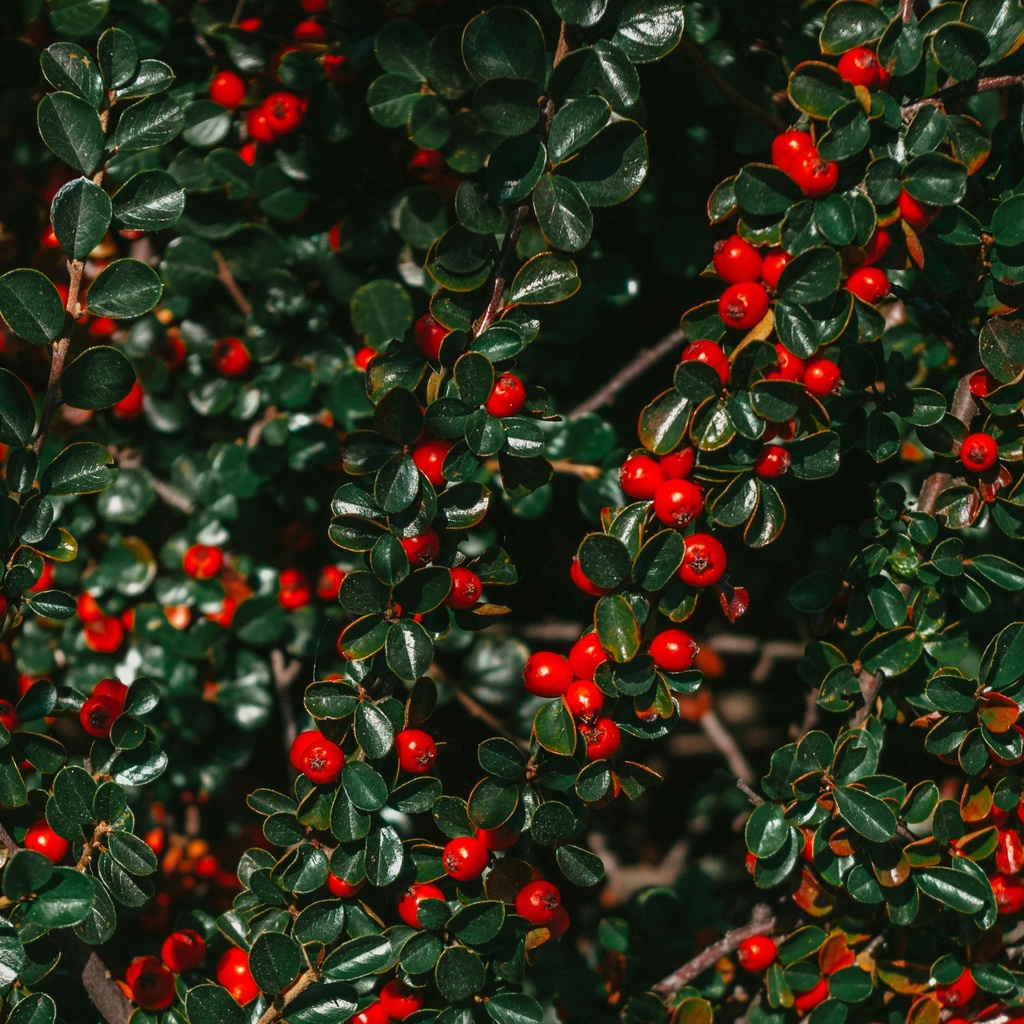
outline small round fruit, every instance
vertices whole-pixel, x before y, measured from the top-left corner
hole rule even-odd
[[[652,499],[657,489],[666,479],[664,471],[657,460],[647,455],[636,455],[626,459],[619,470],[619,480],[621,488],[627,496],[640,500]]]
[[[715,243],[714,249],[713,266],[719,277],[728,284],[760,281],[762,272],[762,258],[757,249],[738,234],[734,234],[728,238]]]
[[[604,695],[592,680],[584,679],[579,679],[571,683],[564,696],[565,703],[571,713],[575,718],[585,721],[589,721],[597,717],[603,708],[605,699]]]
[[[649,652],[657,667],[669,672],[681,672],[690,669],[693,665],[699,648],[689,633],[675,628],[662,631],[653,637],[649,646]]]
[[[466,610],[472,608],[478,603],[482,590],[482,585],[478,576],[469,569],[462,567],[456,567],[451,570],[451,588],[444,602],[447,606],[455,610]]]
[[[769,444],[764,446],[754,463],[754,474],[763,479],[774,479],[783,476],[789,469],[791,462],[791,457],[787,449],[778,445]]]
[[[721,318],[726,325],[734,329],[749,330],[758,324],[764,317],[769,307],[768,293],[762,284],[753,282],[730,285],[719,298],[718,311]]]
[[[610,589],[600,587],[586,576],[581,567],[578,558],[574,557],[570,565],[570,577],[575,586],[580,590],[588,595],[600,597],[612,592]]]
[[[444,156],[439,150],[418,148],[406,165],[406,169],[410,175],[428,183],[437,181],[446,171],[446,162]]]
[[[592,679],[599,665],[607,661],[608,656],[601,644],[596,632],[590,631],[582,636],[573,646],[570,650],[568,660],[572,675],[579,679]]]
[[[349,1020],[348,1024],[389,1024],[390,1018],[379,999],[371,1003],[362,1010],[353,1015]]]
[[[171,971],[178,972],[196,970],[204,960],[206,951],[205,941],[200,934],[191,929],[181,929],[170,934],[164,941],[161,948],[161,956],[164,963]]]
[[[597,718],[592,724],[583,724],[580,728],[585,742],[587,759],[593,761],[612,757],[619,749],[621,742],[621,732],[617,724],[610,718],[606,716]]]
[[[837,68],[840,76],[852,85],[859,85],[871,90],[884,86],[889,76],[880,62],[875,52],[865,47],[855,47],[842,55],[838,61]]]
[[[438,535],[434,529],[428,527],[424,533],[405,538],[400,538],[400,542],[412,567],[419,568],[430,564],[440,551],[440,543]]]
[[[977,473],[985,472],[997,463],[999,452],[997,443],[991,435],[979,432],[968,435],[964,440],[960,448],[959,457],[961,462],[967,470]]]
[[[753,936],[745,939],[741,942],[737,950],[737,958],[741,966],[745,969],[752,972],[758,972],[766,970],[777,958],[777,944],[768,936]]]
[[[222,956],[218,962],[215,974],[217,982],[224,987],[238,1004],[244,1006],[257,997],[260,991],[250,971],[248,954],[240,948],[231,947]]]
[[[890,284],[887,276],[881,269],[870,266],[864,266],[854,270],[846,280],[844,287],[854,295],[864,301],[873,304],[878,302],[890,293]]]
[[[431,769],[437,758],[437,746],[432,737],[424,731],[419,729],[403,729],[395,736],[395,745],[398,756],[400,767],[404,770],[411,773],[423,773]]]
[[[958,979],[948,985],[937,987],[935,993],[938,1000],[944,1007],[960,1007],[970,1002],[977,992],[977,985],[971,974],[969,968],[965,968]]]
[[[303,118],[303,108],[302,101],[292,93],[281,91],[270,95],[263,101],[263,106],[270,129],[276,135],[284,135],[293,132],[301,125]]]
[[[174,975],[163,966],[155,956],[143,956],[135,958],[126,970],[125,979],[131,993],[132,1001],[144,1010],[159,1011],[168,1008],[174,1000],[175,994]]]
[[[514,415],[519,412],[526,400],[526,390],[521,380],[513,374],[505,372],[495,382],[484,406],[487,412],[494,417],[501,418]]]
[[[328,565],[323,568],[317,582],[317,596],[324,600],[336,600],[347,572],[341,567],[336,565]]]
[[[49,859],[52,863],[56,864],[63,860],[69,849],[70,843],[51,829],[45,819],[41,819],[31,825],[26,832],[23,842],[24,848],[41,854]]]
[[[423,1004],[423,997],[421,991],[410,986],[396,978],[386,983],[381,990],[379,1000],[383,1009],[390,1020],[403,1020],[421,1008]]]
[[[368,346],[362,346],[355,354],[353,358],[353,365],[358,369],[365,372],[373,358],[377,355],[377,350]]]
[[[775,347],[777,358],[777,369],[770,371],[766,375],[768,379],[778,379],[796,381],[803,381],[806,370],[806,366],[804,360],[789,350],[780,343],[776,343]]]
[[[112,724],[121,714],[123,710],[123,705],[117,702],[114,698],[105,696],[98,696],[94,694],[85,701],[80,710],[79,716],[82,727],[88,735],[96,738],[105,739],[109,737]]]
[[[661,457],[659,461],[666,479],[682,479],[688,477],[692,471],[695,463],[695,450],[689,446],[685,446],[677,451]]]
[[[803,379],[806,390],[812,395],[820,398],[837,395],[840,391],[842,381],[840,369],[836,363],[826,358],[821,357],[809,361],[806,365]]]
[[[561,896],[557,887],[547,880],[539,879],[527,883],[517,894],[515,902],[516,913],[534,925],[544,925],[550,922],[561,904]]]
[[[885,256],[891,246],[892,240],[889,231],[883,228],[878,228],[861,251],[860,258],[860,263],[865,266],[874,264]]]
[[[681,528],[692,522],[703,510],[703,496],[701,488],[690,480],[682,479],[666,480],[657,490],[654,496],[653,507],[656,518],[666,525]]]
[[[362,879],[355,883],[350,883],[329,871],[326,883],[327,889],[335,896],[341,898],[348,898],[355,895],[362,889],[365,884],[365,879]]]
[[[451,332],[428,314],[426,314],[417,320],[414,326],[414,335],[415,343],[420,352],[430,361],[438,361],[442,341]]]
[[[1024,883],[1017,875],[998,873],[991,876],[990,881],[995,897],[998,915],[1017,914],[1024,906]]]
[[[221,71],[216,74],[211,81],[208,92],[209,97],[214,103],[229,109],[235,109],[241,105],[246,95],[246,83],[237,73],[230,71]]]
[[[467,836],[452,839],[444,846],[441,859],[443,870],[451,877],[461,881],[471,880],[479,877],[486,868],[489,861],[489,852],[482,842],[473,837]]]
[[[900,215],[905,222],[916,231],[920,231],[926,229],[938,215],[939,210],[932,206],[922,203],[902,188],[897,203]]]
[[[306,606],[312,600],[312,590],[306,577],[301,571],[291,568],[280,571],[278,582],[278,603],[286,610],[294,610]]]
[[[223,567],[224,557],[222,550],[218,547],[200,544],[195,544],[186,550],[182,559],[182,568],[185,574],[195,579],[210,579],[217,575]]]
[[[311,729],[299,733],[292,742],[289,753],[289,760],[291,765],[296,771],[301,772],[302,768],[301,756],[308,745],[313,742],[318,741],[324,738],[323,733],[315,729]]]
[[[430,439],[416,446],[411,453],[412,461],[435,489],[443,488],[448,481],[443,472],[443,464],[454,443],[450,441],[438,439]]]
[[[83,640],[88,649],[101,653],[112,653],[117,650],[124,638],[124,627],[121,621],[115,616],[104,616],[98,620],[86,624],[83,633]]]
[[[720,580],[726,569],[727,560],[724,546],[713,536],[706,533],[695,533],[685,538],[683,560],[677,575],[687,584],[700,587],[712,585]]]
[[[266,111],[262,105],[248,109],[246,116],[246,124],[249,137],[254,143],[265,144],[272,144],[277,138],[270,126]]]
[[[810,135],[806,132],[793,130],[781,133],[773,141],[771,147],[771,155],[773,164],[788,173],[795,159],[806,152],[814,149],[814,144]]]
[[[793,1006],[799,1013],[804,1014],[824,1001],[828,996],[828,983],[826,977],[821,977],[815,985],[810,989],[795,995]]]
[[[1001,382],[985,369],[979,369],[971,374],[968,382],[970,391],[975,397],[984,398],[991,394],[995,390],[1002,386]]]
[[[424,927],[419,920],[420,904],[427,899],[434,899],[445,900],[444,894],[440,888],[430,883],[412,883],[399,900],[397,909],[400,917],[408,926],[418,929]]]
[[[524,685],[528,692],[541,697],[552,698],[564,695],[573,680],[573,674],[567,659],[557,653],[548,651],[538,651],[531,655],[523,669],[523,677]]]
[[[762,281],[768,287],[773,289],[777,288],[781,274],[787,264],[791,261],[792,257],[789,253],[782,249],[773,249],[765,255],[762,265]]]
[[[111,413],[117,420],[135,420],[141,415],[144,405],[144,393],[140,383],[136,379],[127,395],[111,406]]]
[[[474,835],[488,851],[502,851],[507,850],[516,845],[520,838],[520,833],[506,831],[503,827],[490,829],[476,828]]]
[[[339,745],[322,736],[307,743],[298,759],[301,773],[318,785],[332,784],[340,775],[345,765],[345,755]]]
[[[247,348],[238,337],[226,337],[220,339],[215,343],[212,354],[213,363],[218,372],[223,376],[230,377],[236,377],[246,373],[251,363],[251,357]]]
[[[16,707],[9,701],[4,699],[0,699],[0,722],[7,730],[12,735],[16,732],[19,720],[19,716]]]
[[[696,361],[705,363],[713,369],[718,376],[721,386],[725,386],[729,378],[730,366],[728,358],[721,346],[710,340],[703,339],[692,342],[684,349],[681,358],[682,362]]]
[[[837,162],[827,160],[821,157],[816,150],[812,149],[803,153],[793,161],[788,172],[805,196],[816,198],[826,195],[833,191],[838,181],[839,169]]]

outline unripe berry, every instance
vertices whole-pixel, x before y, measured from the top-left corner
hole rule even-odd
[[[516,913],[534,925],[544,925],[551,921],[561,903],[561,897],[558,888],[550,882],[541,879],[527,883],[517,895],[515,902]]]
[[[636,455],[626,459],[619,471],[619,480],[621,488],[627,496],[640,500],[652,499],[658,487],[665,479],[665,474],[660,463],[650,456]]]
[[[206,947],[204,939],[195,930],[183,929],[174,932],[165,939],[161,948],[161,958],[169,970],[177,972],[196,970],[205,958]]]
[[[471,880],[479,877],[486,868],[489,861],[489,851],[477,838],[467,836],[452,839],[444,846],[441,859],[444,871],[451,877],[461,881]]]
[[[742,941],[737,950],[737,958],[741,966],[745,969],[752,972],[759,972],[765,970],[777,959],[777,945],[769,936],[752,936]]]
[[[689,585],[701,587],[715,584],[725,572],[727,562],[725,549],[715,536],[705,533],[696,533],[684,538],[684,551],[682,563],[678,573],[680,578]]]
[[[986,471],[996,464],[999,455],[997,442],[990,434],[978,432],[968,435],[962,443],[959,454],[960,461],[968,471],[979,473]]]
[[[529,658],[523,670],[524,686],[529,692],[542,697],[551,698],[563,696],[574,679],[568,660],[555,652],[537,651]]]
[[[679,629],[668,629],[657,634],[653,637],[649,646],[649,652],[657,667],[666,671],[675,672],[686,671],[692,667],[699,649],[691,635]]]
[[[482,590],[481,582],[478,576],[469,569],[462,567],[451,568],[451,588],[444,602],[447,606],[457,610],[466,610],[472,608],[478,603]]]
[[[591,724],[584,723],[579,727],[585,742],[587,759],[593,761],[612,757],[618,750],[621,743],[621,732],[617,724],[610,717],[599,717]]]
[[[757,325],[764,317],[769,307],[769,299],[763,284],[749,282],[731,285],[725,290],[719,300],[718,307],[719,315],[726,325],[735,329],[748,330]]]
[[[849,276],[844,284],[845,288],[857,297],[868,303],[876,303],[889,294],[890,288],[889,280],[883,270],[868,266],[856,269]]]
[[[208,93],[209,97],[214,103],[229,109],[235,109],[242,104],[246,95],[246,83],[237,73],[230,71],[220,71],[212,78]]]
[[[703,511],[703,495],[700,487],[689,480],[681,479],[671,479],[662,484],[654,494],[653,507],[656,518],[666,525],[681,528],[692,522]]]
[[[726,386],[730,371],[730,366],[728,358],[721,346],[711,340],[697,340],[688,345],[681,355],[681,362],[695,361],[705,363],[713,369],[718,376],[721,386]]]
[[[774,479],[783,476],[789,469],[791,462],[791,457],[788,451],[783,446],[769,444],[764,447],[754,463],[754,471],[757,476],[766,479]]]
[[[526,390],[520,379],[513,374],[505,372],[495,382],[484,406],[487,412],[494,417],[501,418],[513,415],[519,412],[526,400]]]
[[[418,917],[420,903],[427,899],[434,899],[445,900],[444,894],[441,889],[435,885],[427,883],[413,883],[406,891],[399,901],[397,909],[400,917],[410,927],[419,929],[423,927]]]
[[[762,264],[761,257],[757,249],[738,234],[734,234],[727,239],[718,241],[714,247],[713,267],[722,280],[729,284],[745,282],[755,282],[761,280]]]
[[[807,151],[814,149],[814,144],[810,135],[805,132],[793,130],[781,133],[773,140],[771,148],[772,163],[784,171],[788,173],[795,159]]]
[[[437,758],[437,746],[432,737],[424,731],[419,729],[405,729],[396,734],[395,741],[395,746],[401,768],[407,772],[419,774],[428,771],[433,765]]]

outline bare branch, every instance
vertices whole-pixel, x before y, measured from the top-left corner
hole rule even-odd
[[[519,748],[525,751],[529,751],[529,743],[520,737],[518,737],[500,720],[468,693],[453,683],[453,688],[456,698],[472,716],[487,725],[490,729],[515,743]]]
[[[910,22],[912,18],[914,9],[914,0],[900,0],[899,14],[902,20],[905,24]]]
[[[79,975],[83,986],[91,1002],[107,1024],[126,1024],[134,1010],[131,1002],[126,998],[108,969],[96,953],[90,950],[68,929],[58,929],[50,932],[50,937],[60,948],[63,962]]]
[[[320,978],[319,972],[309,967],[285,993],[278,995],[272,1004],[259,1018],[257,1024],[275,1024],[283,1018],[286,1007],[300,994],[312,984]]]
[[[736,786],[747,796],[752,805],[759,806],[765,802],[763,798],[753,790],[751,786],[742,779],[737,778],[735,782]]]
[[[236,306],[243,315],[247,317],[252,313],[252,307],[237,283],[220,252],[215,250],[214,253],[218,269],[217,278],[232,298]]]
[[[279,649],[273,649],[270,657],[272,674],[284,728],[285,747],[290,748],[297,734],[297,726],[290,702],[290,689],[302,668],[302,662],[297,659],[286,660],[284,652]]]
[[[745,783],[753,783],[757,777],[732,734],[710,707],[700,718],[699,723],[706,736],[725,759],[731,772]]]
[[[514,207],[504,239],[499,257],[492,277],[491,294],[485,309],[473,324],[471,330],[471,337],[475,338],[492,325],[501,310],[503,293],[510,271],[510,265],[530,209],[530,203],[525,201]]]

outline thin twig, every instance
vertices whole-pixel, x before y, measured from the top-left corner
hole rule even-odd
[[[50,932],[50,938],[60,947],[63,963],[79,974],[83,986],[91,1002],[107,1024],[126,1024],[133,1011],[133,1006],[120,989],[111,973],[95,952],[91,951],[68,929],[58,929]]]
[[[735,781],[736,786],[747,796],[749,801],[755,806],[759,806],[765,802],[763,798],[753,790],[751,786],[746,783],[743,779],[737,778]]]
[[[699,723],[708,739],[724,757],[732,774],[747,784],[751,784],[757,779],[754,772],[732,734],[713,710],[709,708],[700,718]]]
[[[285,745],[289,749],[297,734],[297,728],[290,702],[290,689],[302,668],[302,662],[296,659],[286,661],[284,652],[279,649],[273,649],[270,657],[272,673],[282,719]]]
[[[467,692],[453,684],[453,688],[456,698],[472,716],[485,724],[495,732],[515,743],[519,748],[525,751],[529,751],[529,743],[522,738],[515,735],[504,723],[488,710]]]
[[[681,48],[699,69],[740,112],[756,118],[769,126],[776,132],[786,131],[789,125],[780,118],[756,104],[726,80],[705,56],[697,44],[684,34]]]
[[[9,855],[13,856],[18,850],[18,846],[1,822],[0,824],[0,842],[7,851]]]
[[[278,996],[272,1004],[259,1018],[257,1024],[275,1024],[283,1019],[285,1009],[293,1000],[320,977],[319,972],[312,968],[308,968],[298,979],[287,992]]]
[[[724,956],[736,950],[744,940],[756,935],[770,935],[774,933],[777,922],[770,909],[765,904],[758,904],[754,908],[750,922],[729,932],[721,939],[706,948],[699,954],[654,986],[652,990],[660,995],[672,995],[713,965]]]
[[[501,250],[492,278],[491,295],[483,311],[472,326],[471,337],[475,338],[485,331],[495,321],[502,306],[503,291],[509,274],[510,265],[530,209],[530,202],[524,201],[515,207],[510,219]]]
[[[983,92],[998,90],[1024,84],[1024,75],[1016,75],[990,76],[952,84],[927,97],[915,101],[902,108],[903,121],[908,121],[919,108],[927,105],[943,107],[946,100],[963,98]]]
[[[107,822],[100,822],[95,825],[92,838],[86,841],[83,847],[83,851],[75,867],[77,871],[84,872],[88,867],[96,849],[101,847],[103,836],[113,831],[111,825]]]
[[[633,359],[592,395],[577,406],[566,416],[569,420],[597,410],[611,403],[622,389],[678,346],[685,339],[682,330],[677,328],[652,345],[640,350]]]
[[[948,484],[951,478],[949,473],[944,471],[935,471],[926,478],[919,493],[916,511],[933,514],[938,497]],[[966,374],[959,380],[951,405],[951,414],[968,428],[976,410],[976,403],[970,388],[970,374]]]
[[[863,705],[858,710],[850,721],[850,728],[859,728],[864,724],[874,709],[874,705],[880,691],[885,678],[884,674],[881,670],[873,674],[864,669],[860,674],[858,680],[860,685],[863,701]]]
[[[899,15],[904,24],[909,24],[913,17],[914,5],[914,0],[900,0]]]
[[[243,316],[248,317],[252,312],[252,307],[237,283],[220,252],[215,250],[214,253],[218,269],[217,278],[228,292]]]

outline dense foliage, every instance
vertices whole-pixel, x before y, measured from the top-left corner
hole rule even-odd
[[[0,534],[0,1020],[210,1024],[581,1021],[706,1022],[1015,1020],[1023,1017],[1024,627],[1020,617],[1024,368],[1023,7],[1015,0],[949,2],[557,0],[482,6],[454,0],[15,0],[0,10],[5,193],[0,198]]]

